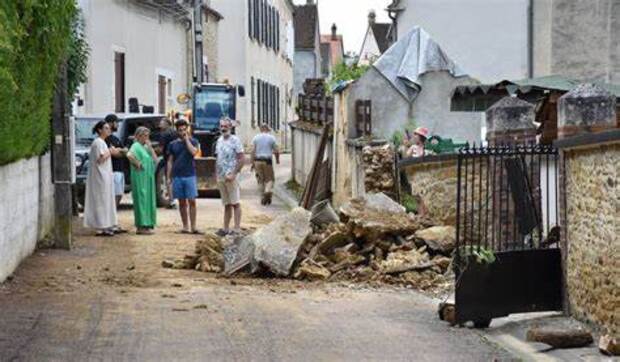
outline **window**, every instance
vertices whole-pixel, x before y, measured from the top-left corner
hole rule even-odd
[[[278,87],[262,80],[252,77],[252,93],[251,104],[252,102],[251,115],[253,125],[267,123],[273,130],[280,130],[280,92]],[[256,101],[254,101],[254,94],[256,94]],[[256,108],[256,113],[253,112]]]

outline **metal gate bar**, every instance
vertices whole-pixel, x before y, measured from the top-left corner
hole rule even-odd
[[[502,145],[491,147],[466,147],[460,151],[457,163],[457,208],[455,267],[456,282],[456,318],[459,323],[469,320],[480,326],[488,325],[492,318],[518,312],[560,310],[562,305],[561,260],[558,241],[551,235],[559,231],[560,200],[558,182],[558,152],[552,146],[532,145]],[[481,254],[494,256],[487,264],[480,261]]]

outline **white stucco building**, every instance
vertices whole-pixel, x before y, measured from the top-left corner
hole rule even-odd
[[[376,14],[373,9],[368,16],[368,25],[359,54],[358,65],[370,65],[380,57],[387,49],[391,45],[388,36],[389,29],[392,24],[386,23],[376,23]]]
[[[520,79],[528,77],[528,12],[529,0],[393,0],[390,8],[396,17],[390,36],[397,37],[405,34],[416,25],[424,28],[469,75],[483,82],[492,82],[504,79]]]
[[[88,67],[88,81],[80,88],[79,97],[84,103],[76,108],[76,114],[85,114],[113,112],[129,112],[129,98],[137,98],[139,105],[153,106],[153,113],[164,113],[177,106],[175,99],[178,94],[189,91],[191,81],[191,49],[187,40],[189,28],[187,8],[179,3],[173,3],[166,9],[150,5],[141,0],[79,0],[79,5],[83,12],[86,36],[91,50]]]
[[[237,120],[241,123],[236,132],[246,145],[258,131],[258,125],[263,122],[269,123],[271,127],[279,136],[284,145],[288,136],[287,123],[294,116],[293,75],[293,63],[295,50],[293,16],[295,5],[289,0],[211,0],[210,6],[221,14],[224,20],[220,21],[218,28],[217,73],[218,81],[227,80],[230,84],[245,87],[246,95],[237,99]]]

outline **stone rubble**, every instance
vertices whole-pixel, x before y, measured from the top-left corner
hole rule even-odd
[[[375,284],[391,284],[443,294],[452,290],[454,278],[451,269],[451,249],[446,246],[450,241],[450,226],[419,233],[432,227],[429,221],[411,214],[407,214],[403,208],[384,194],[370,194],[366,198],[352,200],[339,209],[339,222],[319,226],[311,224],[309,211],[298,208],[282,216],[250,235],[222,238],[210,233],[196,244],[196,253],[179,260],[162,262],[163,267],[183,269],[193,269],[205,272],[222,273],[229,276],[241,272],[263,275],[265,271],[273,275],[311,281],[348,281]]]
[[[391,196],[395,191],[394,177],[395,171],[395,152],[391,144],[387,143],[380,146],[376,146],[366,145],[362,150],[362,157],[365,179],[365,190],[369,193],[385,193]]]

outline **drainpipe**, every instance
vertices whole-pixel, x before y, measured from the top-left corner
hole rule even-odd
[[[533,78],[534,74],[534,70],[533,47],[534,46],[533,41],[534,34],[533,33],[534,29],[533,18],[534,14],[533,5],[533,0],[528,0],[527,17],[527,46],[528,78]]]

